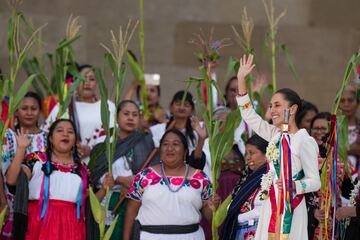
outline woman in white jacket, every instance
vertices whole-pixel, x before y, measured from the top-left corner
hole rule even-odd
[[[263,202],[255,239],[275,239],[276,233],[277,208],[279,207],[278,200],[278,190],[282,191],[283,186],[279,176],[280,161],[279,146],[279,141],[281,134],[280,128],[284,122],[285,109],[289,109],[289,115],[288,132],[290,136],[290,140],[292,183],[291,188],[287,182],[286,187],[293,190],[293,206],[294,208],[292,212],[284,205],[284,211],[282,215],[280,229],[280,239],[285,239],[298,240],[308,239],[307,232],[307,214],[304,193],[316,191],[321,187],[320,178],[317,165],[318,147],[314,139],[309,135],[305,129],[299,129],[296,124],[295,119],[301,108],[301,100],[297,93],[292,90],[287,88],[278,90],[272,97],[269,108],[273,125],[270,124],[261,118],[253,109],[246,91],[245,77],[251,72],[255,65],[253,63],[253,56],[249,54],[248,59],[245,55],[240,60],[240,67],[238,73],[239,93],[237,97],[238,105],[241,111],[242,118],[257,134],[269,142],[269,146],[266,154],[268,162],[268,169],[267,178],[263,177],[261,189]]]

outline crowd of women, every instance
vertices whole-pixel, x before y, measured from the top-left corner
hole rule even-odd
[[[63,116],[58,116],[59,106],[55,105],[47,116],[42,116],[42,100],[35,92],[27,92],[14,116],[14,127],[7,129],[2,150],[2,173],[0,185],[0,205],[9,209],[1,234],[1,239],[65,239],[70,240],[99,239],[99,229],[89,205],[88,190],[91,185],[101,204],[106,207],[106,229],[117,219],[111,239],[169,240],[173,239],[192,240],[211,239],[210,223],[214,212],[225,199],[231,198],[223,224],[217,231],[222,240],[263,239],[322,239],[326,230],[331,239],[332,232],[339,233],[346,219],[345,239],[360,239],[360,196],[358,179],[360,150],[360,125],[356,116],[359,100],[356,94],[357,88],[355,84],[349,84],[341,98],[340,107],[348,122],[349,146],[347,164],[338,163],[336,189],[337,205],[329,216],[323,208],[320,175],[327,152],[326,145],[329,135],[331,114],[326,112],[319,112],[316,106],[301,99],[296,92],[288,88],[280,89],[272,96],[264,119],[257,114],[253,107],[254,102],[248,97],[245,79],[254,69],[253,56],[241,57],[239,73],[228,81],[225,91],[226,104],[217,107],[213,114],[216,121],[223,121],[230,112],[240,110],[243,121],[235,131],[233,146],[222,162],[218,191],[212,192],[211,163],[206,129],[195,115],[195,101],[190,92],[178,91],[170,102],[168,111],[160,105],[160,82],[151,75],[146,75],[150,117],[144,117],[139,97],[140,87],[136,81],[132,83],[118,106],[108,100],[110,114],[117,116],[117,122],[109,122],[110,126],[119,128],[115,142],[115,151],[111,161],[111,175],[109,175],[109,163],[103,149],[104,133],[101,120],[101,102],[97,95],[97,84],[93,68],[88,65],[80,66],[79,71],[85,79],[77,89],[73,104]],[[278,151],[285,118],[291,155],[291,179],[286,183],[281,174],[281,160]],[[278,199],[284,189],[290,189],[293,200],[290,210],[283,206]],[[93,164],[90,171],[88,165],[90,160]],[[278,211],[284,211],[280,220]]]

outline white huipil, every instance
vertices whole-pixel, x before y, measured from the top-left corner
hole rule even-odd
[[[296,189],[295,188],[296,194],[300,194],[318,191],[321,185],[318,169],[318,164],[317,159],[319,150],[315,140],[311,137],[309,135],[305,129],[301,129],[294,134],[290,134],[290,142],[292,166],[292,176],[294,176],[302,170],[304,173],[304,178],[300,180],[295,181]],[[254,131],[261,137],[267,141],[279,139],[281,134],[280,129],[262,119],[251,106],[249,97],[246,95],[242,97],[237,96],[237,102],[240,107],[242,117],[251,128]],[[294,210],[290,232],[290,240],[299,240],[308,239],[307,226],[307,212],[305,198],[303,198],[299,205]],[[268,233],[268,229],[272,211],[270,198],[267,198],[263,203],[260,212],[260,216],[256,233],[255,239],[261,240],[265,240],[269,239]],[[273,184],[275,191],[275,196],[277,196],[277,187],[276,183],[277,179],[276,175]],[[270,167],[274,168],[273,162],[270,162]]]
[[[76,115],[78,118],[79,127],[79,131],[81,139],[81,144],[89,146],[91,148],[105,139],[100,135],[103,130],[102,126],[101,113],[101,100],[93,103],[82,102],[76,101],[75,104]],[[44,123],[41,127],[42,131],[48,132],[51,125],[57,118],[59,110],[59,106],[57,103],[54,107]],[[114,127],[114,119],[113,117],[116,111],[116,108],[113,102],[107,101],[110,113],[110,127]],[[68,110],[61,118],[69,119],[69,114]],[[87,157],[82,160],[87,164],[89,160],[89,157]]]

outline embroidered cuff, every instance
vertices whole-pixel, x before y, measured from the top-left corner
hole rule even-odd
[[[296,189],[296,194],[304,194],[306,192],[307,186],[306,182],[302,180],[297,180],[299,181],[295,181]]]
[[[250,108],[252,107],[250,99],[247,93],[245,96],[238,96],[236,97],[237,103],[239,107],[241,110],[245,110]]]

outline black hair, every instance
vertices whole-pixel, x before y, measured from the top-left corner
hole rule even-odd
[[[31,98],[35,99],[38,104],[40,112],[42,108],[42,100],[39,94],[36,93],[32,91],[29,91],[25,94],[23,99],[26,98]],[[20,127],[20,122],[17,116],[17,125],[16,123],[15,128],[16,130],[20,129],[21,125]]]
[[[179,137],[182,144],[183,144],[186,160],[187,163],[189,159],[189,152],[188,143],[184,134],[179,130],[175,128],[170,128],[172,129],[169,129],[165,132],[160,141],[160,150],[165,138],[169,133],[173,133]]]
[[[315,120],[320,119],[324,119],[329,122],[330,122],[331,118],[331,113],[327,112],[319,112],[321,113],[317,113],[315,117],[312,119],[310,127],[312,128],[315,121]]]
[[[88,64],[84,64],[82,65],[77,65],[77,68],[80,73],[83,69],[87,68],[91,68],[90,69],[94,70],[93,66],[92,66]]]
[[[193,111],[195,108],[195,103],[194,103],[192,94],[190,92],[186,92],[182,90],[175,93],[175,94],[170,104],[171,105],[175,103],[175,102],[182,101],[185,95],[185,102],[188,102],[191,106]],[[192,145],[195,145],[195,138],[194,129],[192,128],[190,116],[187,120],[185,130],[185,137],[191,141]],[[172,115],[166,126],[167,129],[169,125],[170,125],[173,120],[174,122],[174,118]]]
[[[137,99],[141,99],[140,98],[141,85],[138,85],[136,89],[136,95]],[[156,87],[158,94],[159,98],[161,94],[161,90],[159,85],[154,86]]]
[[[302,101],[298,94],[293,90],[288,88],[283,88],[276,91],[275,94],[277,93],[282,94],[285,100],[289,102],[289,105],[290,107],[296,104],[298,106],[295,117],[295,122],[298,117],[300,113],[302,110]],[[296,121],[296,125],[299,126],[297,123]]]
[[[312,103],[305,100],[302,100],[302,106],[301,110],[298,115],[297,113],[296,122],[297,126],[300,126],[300,124],[302,120],[306,115],[309,112],[314,111],[317,115],[318,111],[318,108]]]
[[[124,105],[130,104],[128,103],[135,105],[138,111],[140,111],[140,109],[138,105],[135,101],[131,100],[122,100],[117,107],[117,116],[121,110],[126,106]]]
[[[47,163],[44,163],[42,167],[42,171],[43,171],[45,175],[49,176],[52,173],[53,169],[52,167],[47,167],[47,165],[45,164],[50,164],[53,151],[53,147],[51,142],[50,140],[57,125],[62,122],[69,122],[72,126],[76,134],[76,127],[73,121],[69,119],[58,119],[52,123],[49,129],[49,134],[48,132],[47,140],[46,155],[48,160]],[[78,171],[81,167],[81,160],[78,152],[76,143],[79,137],[75,134],[75,144],[73,147],[73,160],[77,166]]]
[[[264,154],[266,154],[266,149],[268,145],[268,142],[259,136],[257,135],[252,135],[254,136],[250,137],[246,143],[247,144],[253,145],[254,146]]]

